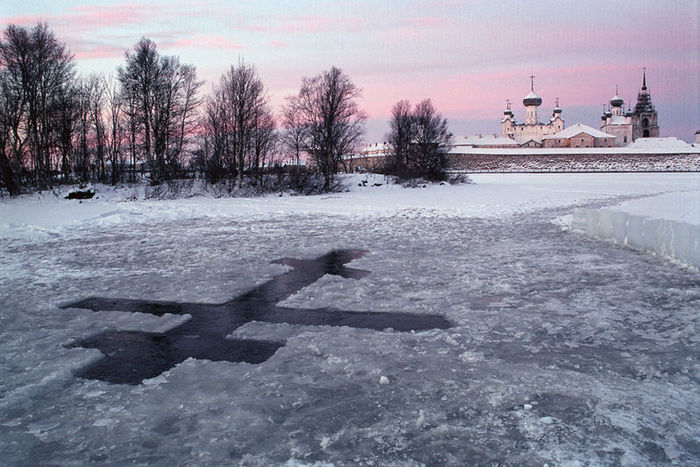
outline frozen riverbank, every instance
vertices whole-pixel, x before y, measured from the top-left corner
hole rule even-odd
[[[459,217],[496,217],[540,209],[568,206],[584,201],[611,199],[620,196],[635,196],[692,190],[700,186],[700,174],[482,174],[472,175],[473,184],[451,185],[429,185],[424,188],[407,189],[388,183],[384,177],[371,175],[354,175],[347,177],[348,192],[314,196],[284,196],[270,195],[258,198],[216,198],[204,196],[174,200],[143,200],[143,188],[115,188],[107,186],[98,187],[96,198],[81,201],[63,199],[66,192],[26,195],[19,198],[0,200],[0,237],[33,237],[42,238],[63,233],[82,226],[106,226],[127,223],[144,223],[196,218],[259,219],[288,215],[407,216],[416,215]]]
[[[700,188],[695,191],[674,192],[626,202],[612,208],[600,209],[585,208],[576,210],[573,217],[572,228],[592,235],[603,240],[610,240],[637,250],[649,252],[678,262],[685,265],[700,269]]]

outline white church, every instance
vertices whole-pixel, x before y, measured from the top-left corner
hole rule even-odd
[[[501,120],[502,136],[517,141],[521,147],[541,147],[543,138],[547,136],[556,134],[564,129],[564,121],[561,116],[562,111],[557,102],[551,117],[547,123],[543,123],[538,120],[537,109],[542,103],[541,97],[536,94],[534,90],[534,76],[530,76],[531,82],[531,91],[523,100],[523,105],[526,109],[526,117],[524,123],[516,123],[513,111],[512,112],[510,101],[507,101],[503,119]]]

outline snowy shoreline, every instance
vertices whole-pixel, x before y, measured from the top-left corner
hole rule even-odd
[[[83,228],[93,224],[102,226],[127,222],[154,222],[195,217],[263,219],[273,216],[308,215],[389,216],[424,214],[432,216],[497,217],[520,212],[571,205],[585,201],[610,199],[620,196],[647,196],[670,192],[687,191],[700,193],[700,173],[654,173],[590,174],[471,174],[472,184],[450,185],[431,184],[424,188],[405,188],[391,183],[383,176],[369,174],[345,176],[348,192],[309,196],[287,196],[271,195],[255,198],[216,198],[209,195],[173,200],[144,200],[143,187],[119,188],[99,185],[95,199],[80,201],[63,199],[68,189],[59,192],[25,195],[15,199],[7,198],[0,201],[0,235],[4,237],[56,234],[75,228]],[[370,182],[360,187],[364,179]]]

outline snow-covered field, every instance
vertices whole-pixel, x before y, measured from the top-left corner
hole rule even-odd
[[[167,201],[144,200],[137,190],[98,188],[98,198],[80,203],[47,194],[0,201],[0,465],[159,464],[213,465],[230,463],[247,465],[335,463],[466,464],[700,464],[700,275],[659,258],[563,229],[577,207],[595,208],[630,203],[654,196],[700,198],[699,174],[473,175],[474,184],[403,189],[374,176],[361,188],[353,177],[347,193],[308,197],[278,196],[244,199],[195,198]],[[281,258],[312,259],[337,249],[367,249],[365,256],[346,265],[372,272],[359,280],[328,274],[278,304],[282,307],[443,315],[453,327],[409,332],[252,321],[234,330],[229,338],[284,342],[273,356],[260,364],[190,359],[139,385],[123,385],[79,378],[74,374],[102,357],[98,350],[66,346],[102,332],[118,330],[165,332],[184,323],[188,317],[59,307],[92,296],[194,303],[224,303],[292,269],[272,261]]]

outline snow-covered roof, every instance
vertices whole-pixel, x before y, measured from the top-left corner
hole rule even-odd
[[[386,142],[376,142],[378,143],[373,143],[366,146],[360,150],[359,154],[354,155],[350,157],[363,157],[377,155],[385,155],[387,152],[391,152],[392,150],[390,143]]]
[[[586,125],[579,123],[577,123],[561,131],[552,135],[546,136],[542,139],[563,139],[570,138],[578,134],[583,133],[589,134],[595,138],[614,138],[615,136],[600,131]]]
[[[527,138],[529,139],[525,139],[518,141],[518,143],[521,147],[522,146],[531,142],[534,142],[538,144],[542,144],[542,140],[535,138]]]
[[[514,140],[510,138],[496,135],[497,134],[490,134],[486,135],[472,135],[460,137],[455,137],[453,145],[456,146],[470,146],[474,147],[485,146],[504,145],[517,146],[518,143]]]
[[[610,122],[607,124],[613,125],[617,125],[630,124],[632,123],[627,120],[627,117],[623,116],[614,115],[613,117],[612,115]]]
[[[636,140],[630,145],[628,146],[629,148],[650,149],[664,149],[673,150],[677,149],[686,150],[691,149],[693,146],[675,137],[664,137],[660,138],[640,138]]]

